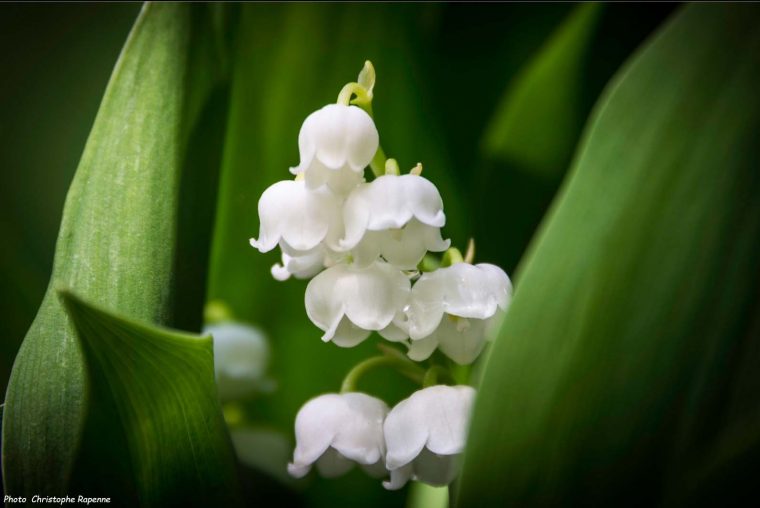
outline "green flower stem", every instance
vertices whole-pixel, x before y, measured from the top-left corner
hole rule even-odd
[[[370,167],[373,173],[376,178],[385,174],[386,166],[386,156],[381,146],[379,146],[373,158],[370,163]]]
[[[425,388],[439,384],[439,379],[445,376],[451,381],[455,381],[449,370],[442,366],[438,365],[434,365],[425,372],[422,385],[424,389]]]
[[[347,106],[353,104],[362,109],[373,118],[372,103],[373,95],[372,90],[375,80],[375,71],[370,61],[366,61],[364,67],[359,75],[359,82],[352,82],[345,85],[341,90],[337,99],[337,103]],[[375,177],[378,177],[386,174],[386,157],[382,147],[379,146],[370,164],[370,167]]]
[[[337,103],[347,106],[351,104],[355,105],[363,109],[371,116],[373,116],[372,109],[372,94],[363,86],[356,82],[346,83],[339,93]],[[355,94],[356,98],[351,99]]]
[[[384,355],[370,358],[361,362],[352,368],[344,378],[341,388],[341,393],[355,392],[359,380],[363,375],[372,370],[381,367],[390,367],[394,368],[400,373],[420,384],[423,382],[425,371],[406,358]]]
[[[455,383],[461,385],[469,384],[471,376],[472,369],[472,365],[459,365],[452,361],[449,361],[448,366],[450,375]]]
[[[355,105],[361,108],[373,118],[372,105],[372,94],[363,86],[358,83],[353,82],[345,85],[340,92],[338,96],[337,103],[342,104],[347,106],[351,104]],[[370,163],[370,167],[375,177],[378,177],[386,174],[386,163],[387,159],[381,146],[378,146],[376,153]],[[352,99],[355,94],[356,98]]]

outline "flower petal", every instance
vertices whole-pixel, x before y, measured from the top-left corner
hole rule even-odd
[[[409,348],[407,354],[409,358],[415,361],[420,362],[428,359],[439,345],[438,339],[434,334],[422,339],[414,340],[410,341]]]
[[[500,268],[489,264],[472,265],[465,263],[456,264],[423,274],[413,287],[408,314],[410,322],[409,332],[412,339],[422,338],[430,334],[437,327],[444,312],[456,316],[477,319],[487,319],[494,315],[499,308],[506,309],[509,303],[512,287],[508,277]]]
[[[378,259],[383,249],[383,246],[387,240],[388,235],[388,231],[376,232],[368,231],[361,240],[350,252],[354,265],[361,268],[368,267]]]
[[[311,130],[311,135],[315,137],[316,158],[329,169],[338,169],[345,165],[347,160],[347,151],[346,146],[348,130],[348,117],[346,113],[350,107],[336,104],[329,104],[309,116],[314,121],[309,126]]]
[[[450,484],[456,477],[459,471],[461,464],[461,454],[451,455],[442,455],[436,454],[425,448],[420,454],[413,464],[414,478],[419,481],[435,486],[444,486]]]
[[[339,264],[329,268],[312,279],[307,286],[305,299],[307,315],[317,326],[326,331],[335,331],[343,314],[354,324],[365,330],[382,330],[390,324],[395,316],[407,304],[410,288],[410,281],[400,271],[385,263],[374,263],[364,270],[343,264]],[[325,334],[325,341],[332,337]]]
[[[476,360],[484,348],[486,340],[486,320],[470,319],[446,315],[441,321],[439,326],[431,336],[436,338],[439,344],[439,349],[447,356],[460,365],[467,365]]]
[[[314,398],[305,403],[297,414],[295,424],[296,446],[292,468],[296,474],[306,474],[313,463],[327,451],[336,435],[339,431],[346,417],[346,406],[339,394],[326,394]]]
[[[324,268],[326,255],[325,250],[322,246],[319,246],[309,251],[293,256],[283,251],[281,257],[282,263],[273,265],[271,269],[272,276],[277,280],[282,281],[287,280],[292,275],[299,279],[311,278],[318,273]]]
[[[285,281],[289,279],[292,274],[285,268],[284,264],[276,263],[270,268],[270,272],[273,278],[278,281]]]
[[[331,169],[327,167],[318,160],[314,160],[311,165],[308,171],[304,172],[306,185],[309,189],[316,189],[326,184],[339,195],[345,196],[354,188],[358,185],[365,182],[363,172],[357,172],[346,166],[336,169]]]
[[[348,109],[347,120],[346,153],[348,165],[355,171],[360,171],[369,165],[379,147],[379,135],[373,120],[365,111],[358,107],[350,106]]]
[[[411,464],[409,464],[396,469],[390,470],[390,480],[382,482],[383,487],[389,490],[398,490],[405,486],[413,476],[413,468]]]
[[[341,455],[358,463],[366,465],[373,464],[385,457],[385,446],[383,432],[383,422],[389,410],[388,406],[380,399],[358,392],[348,392],[340,395],[346,407],[344,421],[333,441],[332,445]]]
[[[334,332],[331,341],[338,346],[346,348],[354,347],[368,338],[371,333],[371,331],[363,329],[353,324],[345,315],[341,320]]]
[[[415,392],[408,398],[400,402],[388,413],[384,425],[384,430],[387,449],[386,456],[386,466],[391,471],[411,463],[426,446],[431,452],[441,455],[452,455],[461,453],[464,449],[471,408],[475,392],[470,386],[452,386],[436,385]]]
[[[436,186],[421,176],[407,174],[405,175],[383,175],[371,182],[359,185],[349,194],[343,209],[343,216],[345,227],[345,236],[340,242],[340,247],[344,250],[350,250],[359,243],[367,231],[380,231],[388,229],[400,229],[415,217],[421,224],[441,228],[445,223],[442,200]]]
[[[427,405],[431,421],[429,438],[426,446],[431,452],[441,455],[451,455],[463,452],[465,446],[471,411],[475,396],[475,391],[472,387],[464,385],[452,386],[439,385],[428,388],[429,392],[424,394],[427,399]]]
[[[331,447],[327,449],[325,453],[321,456],[319,458],[316,463],[317,469],[322,476],[326,478],[336,478],[346,473],[353,468],[354,464],[352,461],[344,457],[337,451]]]
[[[328,169],[337,170],[346,166],[355,172],[361,172],[371,161],[379,145],[379,136],[373,120],[365,111],[355,106],[347,106],[340,104],[329,104],[309,115],[304,122],[299,133],[300,165],[290,170],[295,174],[310,171],[313,163],[317,160]]]
[[[314,462],[322,474],[329,477],[345,473],[351,466],[353,461],[363,465],[373,465],[384,458],[385,449],[382,428],[382,423],[388,410],[387,405],[379,399],[360,393],[346,393],[344,394],[325,394],[311,399],[300,409],[296,418],[295,427],[297,445],[294,454],[294,460],[287,468],[293,476],[301,477],[307,473]]]
[[[409,306],[406,311],[408,322],[409,335],[412,340],[420,340],[430,335],[438,326],[445,312],[444,300],[446,296],[444,291],[445,279],[441,274],[445,267],[432,272],[423,273],[415,283],[411,290]]]
[[[324,342],[332,339],[344,315],[344,306],[341,299],[333,293],[333,288],[344,275],[344,265],[337,265],[321,272],[308,283],[305,294],[305,304],[307,315],[314,324],[326,333],[323,337]]]
[[[402,342],[408,338],[408,333],[402,328],[393,322],[383,329],[378,331],[378,332],[383,338],[392,342]]]
[[[440,228],[427,225],[415,219],[411,219],[401,230],[389,230],[382,233],[368,232],[364,237],[374,234],[384,234],[385,236],[379,252],[388,262],[402,269],[409,270],[414,270],[428,251],[439,252],[444,251],[450,247],[450,241],[442,239]],[[364,238],[360,244],[364,243]]]
[[[491,293],[496,300],[498,305],[502,310],[506,310],[511,300],[513,292],[513,287],[511,281],[505,272],[499,267],[495,265],[486,263],[474,265],[481,270],[485,275],[485,280],[489,283]]]
[[[391,472],[412,462],[420,453],[428,440],[430,423],[429,416],[426,412],[427,408],[425,396],[418,396],[425,390],[421,390],[414,393],[408,398],[398,403],[388,414],[384,423],[384,432],[386,444],[386,466]]]
[[[259,240],[251,239],[251,245],[263,252],[269,252],[281,240],[294,250],[309,251],[326,239],[333,229],[333,235],[340,235],[343,228],[337,228],[340,223],[340,199],[326,188],[315,190],[307,189],[303,181],[286,180],[275,183],[262,194],[258,206],[260,221],[260,229]]]
[[[386,263],[376,263],[364,270],[354,270],[352,278],[341,280],[345,284],[340,288],[348,298],[344,303],[346,316],[355,324],[367,330],[381,330],[387,327],[392,321],[397,312],[401,311],[407,304],[411,287],[409,279],[400,271]],[[336,287],[336,293],[340,289]]]

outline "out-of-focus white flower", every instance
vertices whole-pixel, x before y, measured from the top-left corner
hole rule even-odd
[[[385,453],[385,445],[383,435],[383,422],[388,411],[387,405],[381,400],[362,393],[350,392],[341,394],[327,394],[311,399],[299,410],[295,423],[296,445],[293,461],[288,467],[288,471],[292,476],[300,478],[306,475],[314,463],[321,474],[326,477],[337,477],[349,471],[354,463],[358,463],[371,475],[378,477],[386,475],[384,463]]]
[[[340,250],[353,250],[355,261],[360,264],[368,264],[380,256],[401,269],[414,269],[428,250],[438,252],[448,249],[450,242],[442,239],[440,229],[445,223],[442,199],[435,185],[423,177],[412,174],[399,175],[383,175],[371,182],[359,185],[349,195],[343,207],[345,235],[339,242]]]
[[[271,389],[273,383],[265,377],[270,355],[268,342],[263,333],[259,329],[249,325],[228,321],[224,321],[205,326],[203,332],[212,335],[213,339],[214,363],[216,383],[221,400],[233,400],[248,396],[258,391],[267,391]]]
[[[331,341],[342,347],[351,347],[365,340],[372,331],[377,331],[387,339],[396,341],[405,339],[406,335],[393,324],[394,319],[403,315],[403,310],[408,301],[411,285],[409,279],[400,271],[387,263],[376,262],[363,269],[345,264],[337,264],[325,270],[312,279],[307,286],[305,298],[306,312],[311,321],[325,332],[322,338],[324,342]]]
[[[454,386],[435,385],[415,392],[408,398],[399,403],[388,413],[383,426],[387,450],[386,455],[386,466],[390,473],[390,481],[382,483],[387,489],[394,490],[403,487],[411,478],[433,485],[440,486],[449,484],[458,474],[459,458],[465,446],[471,409],[476,390],[466,385]]]
[[[425,359],[437,348],[459,364],[468,364],[474,361],[482,350],[491,328],[501,318],[500,311],[507,310],[512,294],[512,285],[506,273],[499,267],[489,264],[472,265],[465,263],[457,263],[453,265],[423,274],[415,284],[411,292],[410,304],[406,311],[408,319],[407,328],[411,342],[409,357],[419,362]]]
[[[284,252],[291,256],[307,253],[323,243],[329,247],[335,245],[343,230],[340,212],[342,199],[325,187],[318,189],[308,189],[303,180],[288,180],[278,182],[266,189],[259,200],[258,207],[260,222],[259,238],[250,240],[251,245],[263,253],[271,250],[279,243]]]
[[[330,104],[310,114],[304,122],[299,133],[298,143],[300,154],[300,164],[290,170],[294,174],[304,173],[306,184],[311,188],[316,188],[326,183],[336,192],[345,193],[362,181],[364,168],[370,163],[379,146],[379,135],[371,117],[361,108],[339,104]]]

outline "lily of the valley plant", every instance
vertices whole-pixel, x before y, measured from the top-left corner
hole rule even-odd
[[[282,261],[271,268],[275,279],[310,278],[305,295],[306,314],[323,331],[322,340],[343,347],[356,346],[376,331],[383,339],[402,346],[404,351],[388,345],[381,348],[384,354],[362,361],[347,374],[340,393],[324,394],[305,403],[294,422],[297,444],[289,471],[295,477],[305,476],[314,465],[325,477],[339,476],[357,464],[373,476],[388,479],[382,483],[388,489],[399,489],[412,478],[433,485],[448,485],[457,475],[458,458],[465,448],[468,420],[476,390],[465,384],[450,386],[438,383],[456,379],[447,366],[471,364],[478,358],[495,323],[499,321],[511,300],[512,284],[503,270],[491,264],[473,264],[474,245],[471,241],[465,256],[441,235],[446,221],[443,202],[435,184],[423,177],[421,163],[404,175],[394,159],[386,158],[371,114],[375,72],[367,61],[356,83],[346,84],[336,102],[311,113],[302,124],[298,140],[300,163],[290,170],[296,178],[275,183],[264,192],[259,201],[260,233],[250,244],[265,253],[280,245]],[[418,382],[422,388],[391,408],[378,398],[356,391],[357,380],[369,370],[380,366],[393,368]],[[429,253],[443,253],[440,260]]]

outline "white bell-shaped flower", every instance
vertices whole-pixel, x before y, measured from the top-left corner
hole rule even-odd
[[[357,462],[372,476],[381,477],[387,473],[384,465],[385,447],[383,432],[383,422],[388,412],[388,406],[381,400],[362,393],[351,392],[340,394],[327,394],[311,399],[299,410],[295,423],[296,445],[293,462],[288,465],[288,472],[293,476],[299,478],[307,474],[314,463],[321,474],[326,477],[336,477],[346,473]]]
[[[503,317],[503,311],[497,310],[495,315],[485,320],[464,318],[450,315],[446,315],[432,334],[420,340],[414,340],[409,343],[408,356],[415,361],[424,361],[437,349],[460,365],[468,365],[476,360],[484,348],[486,343],[491,337]]]
[[[307,286],[305,298],[306,312],[313,323],[325,332],[322,338],[324,342],[331,341],[342,347],[352,347],[366,339],[372,331],[377,331],[387,339],[395,341],[403,340],[407,335],[394,325],[393,321],[403,315],[403,311],[409,300],[411,284],[407,276],[391,265],[381,262],[376,262],[364,268],[346,264],[337,264],[325,270],[312,279]]]
[[[449,484],[458,474],[460,456],[465,447],[471,409],[476,391],[471,387],[463,385],[457,386],[436,385],[415,392],[408,398],[397,404],[388,414],[384,423],[384,433],[387,450],[386,455],[386,466],[390,473],[390,481],[382,483],[387,489],[394,490],[401,488],[412,478],[432,485],[441,486]]]
[[[294,251],[289,254],[287,251],[283,251],[281,257],[281,262],[272,266],[271,271],[272,276],[277,280],[284,281],[293,276],[298,279],[305,279],[312,278],[326,267],[334,264],[340,257],[322,244],[318,246],[309,251],[302,252]]]
[[[300,154],[300,162],[298,166],[290,169],[293,174],[303,173],[307,184],[311,188],[316,188],[326,183],[336,192],[345,193],[364,180],[363,175],[364,169],[369,165],[379,146],[379,136],[373,120],[365,111],[358,107],[339,104],[330,104],[310,114],[304,122],[299,133],[298,143]]]
[[[457,263],[453,265],[423,274],[414,285],[406,314],[408,318],[407,328],[411,342],[409,356],[416,361],[423,361],[437,348],[459,364],[471,364],[482,351],[491,328],[499,322],[501,311],[507,310],[512,294],[512,285],[506,273],[499,267],[485,263],[476,265]]]
[[[439,252],[448,249],[450,242],[442,239],[440,229],[445,223],[442,199],[435,185],[423,177],[412,174],[399,175],[383,175],[371,182],[359,185],[349,195],[343,207],[343,216],[345,235],[339,242],[340,249],[345,251],[352,250],[356,263],[363,265],[371,262],[381,256],[390,263],[402,269],[414,269],[427,251]]]
[[[381,257],[389,263],[403,270],[415,270],[427,251],[441,252],[449,248],[450,240],[443,240],[439,228],[426,225],[413,218],[403,228],[378,231],[367,231],[361,241],[351,251],[354,263],[359,266],[366,266]]]
[[[322,244],[334,246],[343,231],[340,211],[343,200],[325,187],[318,189],[308,189],[303,180],[287,180],[278,182],[266,189],[259,200],[258,207],[260,222],[259,238],[250,240],[251,245],[263,253],[271,250],[279,243],[282,249],[291,256],[303,255]]]
[[[266,370],[268,366],[270,353],[268,343],[263,333],[259,329],[249,325],[228,321],[224,321],[204,327],[203,333],[212,335],[213,341],[214,363],[216,383],[219,395],[222,400],[233,400],[248,396],[258,391],[269,391],[272,386],[272,381],[266,378]]]

